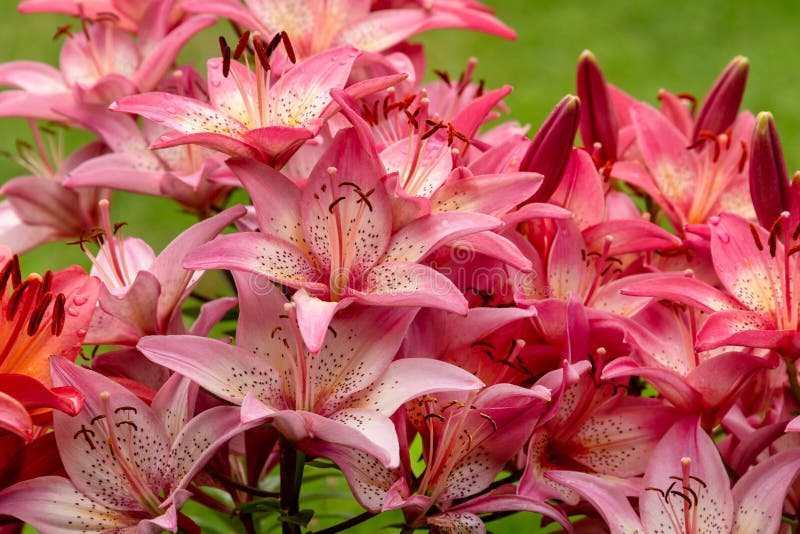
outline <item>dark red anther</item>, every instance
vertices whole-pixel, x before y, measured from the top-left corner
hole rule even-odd
[[[294,50],[288,35],[286,31],[281,31],[280,35],[283,42],[284,47],[288,57],[292,64],[296,64],[296,58]]]
[[[383,101],[382,106],[383,115],[384,119],[388,119],[388,114],[391,109],[393,109],[393,105],[394,104],[390,103],[390,98],[393,96],[390,94],[385,97]]]
[[[245,31],[241,36],[238,42],[235,50],[233,55],[233,59],[236,60],[240,59],[240,58],[246,49],[249,43],[250,33],[249,31]]]
[[[434,68],[433,73],[437,76],[444,82],[448,85],[450,85],[451,81],[450,77],[448,72],[441,70],[435,69]]]
[[[372,116],[371,110],[366,103],[362,102],[362,108],[361,110],[362,116],[371,127],[377,124],[376,118]]]
[[[39,289],[38,296],[39,298],[46,293],[50,291],[52,284],[53,274],[51,270],[47,270],[44,275],[42,279],[42,283]]]
[[[59,293],[56,297],[51,318],[51,334],[55,336],[59,336],[63,330],[66,316],[65,313],[65,296],[63,293]]]
[[[415,129],[419,129],[419,124],[415,116],[410,112],[406,109],[404,112],[407,118],[409,124],[411,124]]]
[[[742,155],[741,156],[738,165],[738,172],[740,173],[744,172],[746,163],[747,163],[749,157],[749,153],[748,149],[747,144],[744,140],[741,140]]]
[[[277,33],[271,40],[265,49],[267,56],[270,57],[281,41],[281,34]]]
[[[116,13],[108,11],[104,11],[102,12],[98,12],[95,17],[95,21],[102,23],[109,23],[116,24],[120,22],[120,17]]]
[[[269,55],[266,47],[263,40],[259,38],[255,38],[253,42],[256,57],[264,70],[267,71],[270,69],[270,64]]]
[[[725,148],[726,150],[730,149],[730,147],[732,140],[732,127],[727,127],[724,133],[726,141],[725,144]]]
[[[226,79],[230,73],[231,59],[231,50],[223,36],[219,36],[219,41],[223,63],[223,75]]]
[[[68,37],[72,37],[72,24],[64,24],[66,25],[59,26],[53,36],[51,40],[55,41],[63,36]]]
[[[345,196],[341,196],[336,199],[330,204],[328,209],[331,214],[333,213],[333,210],[337,204],[345,199]]]
[[[763,251],[763,245],[758,234],[756,227],[751,223],[749,226],[752,236],[757,247],[759,251]]]
[[[798,252],[800,252],[800,244],[796,245],[795,245],[790,248],[787,253],[787,257],[789,257]]]
[[[21,283],[15,288],[8,301],[6,312],[6,318],[9,320],[13,319],[24,297],[24,295],[32,283],[30,279],[28,279]]]
[[[492,417],[487,414],[481,413],[479,413],[479,416],[489,421],[493,428],[493,431],[496,432],[498,428],[496,423]]]
[[[368,197],[375,191],[372,189],[366,193],[365,193],[359,189],[354,190],[361,198],[356,202],[358,203],[363,201],[367,206],[370,212],[373,212],[373,207]]]
[[[11,261],[12,265],[11,273],[12,287],[16,288],[22,283],[22,279],[18,255],[14,254]]]
[[[768,243],[770,251],[770,255],[775,258],[778,233],[783,218],[782,216],[778,216],[770,228],[769,233]]]
[[[478,87],[476,91],[476,98],[480,97],[484,94],[485,90],[485,79],[480,79],[479,82]]]
[[[421,139],[424,140],[430,137],[436,133],[440,129],[445,127],[441,121],[436,122],[436,121],[427,120],[426,123],[432,126],[431,128],[421,136]]]
[[[800,235],[800,223],[798,223],[794,230],[792,234],[792,240],[797,240]]]
[[[27,327],[27,335],[30,337],[34,336],[38,330],[44,317],[46,311],[53,297],[52,293],[47,292],[38,299],[37,303],[30,316]]]
[[[441,422],[445,422],[445,418],[441,415],[437,413],[429,413],[423,417],[423,421],[427,422],[429,419],[434,418],[440,420]]]

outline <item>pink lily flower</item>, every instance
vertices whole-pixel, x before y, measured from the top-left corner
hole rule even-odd
[[[114,238],[110,226],[106,206],[104,247],[94,262],[96,270],[104,282],[100,293],[99,306],[87,335],[86,343],[124,345],[132,348],[143,335],[166,333],[182,327],[181,306],[203,274],[182,268],[183,259],[189,251],[208,241],[245,213],[244,206],[235,206],[190,227],[177,237],[156,258],[147,244],[137,240],[133,241]],[[207,310],[212,316],[216,316],[219,309]],[[229,303],[222,301],[218,305],[230,307]]]
[[[284,70],[276,81],[265,51],[255,59],[255,73],[237,61],[231,61],[230,50],[223,47],[224,58],[215,58],[208,61],[209,103],[183,96],[160,92],[133,95],[114,102],[108,109],[141,115],[174,131],[161,136],[150,147],[158,149],[192,142],[235,156],[257,159],[276,167],[281,167],[301,145],[319,133],[324,121],[323,113],[332,102],[330,89],[343,89],[359,52],[351,47],[341,47],[310,57],[304,61]],[[260,43],[257,50],[264,50]]]
[[[61,52],[61,70],[37,62],[15,61],[0,65],[0,85],[8,85],[18,89],[0,93],[0,116],[20,116],[65,123],[64,117],[55,111],[55,107],[65,108],[74,102],[107,105],[123,96],[153,89],[173,63],[183,45],[195,34],[215,22],[214,16],[195,16],[170,31],[168,25],[172,0],[159,0],[149,5],[142,25],[149,29],[134,44],[129,35],[115,25],[113,19],[91,24],[84,19],[84,32],[69,36]]]
[[[644,190],[662,207],[670,223],[680,232],[686,224],[704,223],[711,217],[724,211],[736,213],[746,218],[755,218],[749,195],[748,146],[753,133],[754,118],[747,112],[743,112],[732,125],[729,133],[701,137],[702,147],[698,148],[662,114],[645,104],[635,104],[630,112],[636,135],[636,140],[647,170],[637,162],[618,162],[613,169],[613,176]]]
[[[319,352],[309,350],[299,333],[296,309],[270,282],[255,288],[252,275],[235,272],[240,308],[236,345],[196,336],[147,336],[136,346],[149,359],[188,377],[224,400],[241,406],[243,422],[269,422],[300,450],[327,457],[329,447],[343,446],[373,457],[388,468],[396,468],[400,461],[398,438],[389,417],[407,400],[436,391],[468,391],[481,387],[482,383],[467,372],[445,363],[425,358],[409,358],[393,361],[415,311],[407,308],[352,308],[340,313],[331,322]]]
[[[466,6],[455,6],[453,2],[436,2],[414,7],[374,9],[369,2],[358,0],[339,0],[320,4],[311,0],[276,0],[269,4],[252,0],[245,0],[243,5],[239,0],[184,0],[183,6],[187,11],[197,13],[208,13],[227,18],[244,28],[254,30],[264,35],[273,35],[284,30],[290,35],[294,43],[294,51],[301,60],[340,46],[347,45],[366,52],[382,52],[421,32],[439,28],[464,28],[494,33],[507,38],[513,38],[515,33],[485,11],[470,9]]]
[[[406,464],[400,470],[390,470],[346,451],[338,450],[338,457],[350,459],[349,469],[343,469],[357,500],[370,511],[403,509],[407,525],[414,527],[468,528],[468,532],[486,532],[478,514],[507,510],[526,510],[544,514],[566,525],[568,521],[558,509],[543,502],[514,494],[512,486],[506,485],[490,492],[483,492],[494,480],[510,459],[519,451],[545,409],[550,396],[547,389],[539,386],[529,389],[509,384],[497,384],[477,392],[430,395],[407,404],[409,419],[421,435],[426,468],[419,481],[419,486],[412,492],[410,488],[413,483],[410,467]]]
[[[438,213],[419,219],[392,234],[392,214],[390,202],[381,180],[382,170],[372,144],[363,144],[356,130],[351,128],[340,132],[314,168],[302,192],[294,183],[276,171],[256,162],[235,160],[228,163],[248,190],[255,206],[261,232],[244,232],[222,236],[190,253],[184,264],[190,269],[224,268],[260,274],[281,285],[302,289],[294,295],[302,334],[312,352],[319,349],[331,318],[338,311],[353,303],[384,306],[430,306],[465,314],[467,309],[466,301],[456,287],[441,274],[419,262],[432,250],[459,237],[497,227],[501,221],[490,216],[476,213]]]
[[[118,27],[132,33],[139,33],[143,24],[147,24],[148,9],[153,2],[142,2],[138,0],[24,0],[18,4],[18,12],[23,13],[59,13],[93,21],[101,21],[107,19],[111,16],[116,17],[116,23]],[[167,7],[171,5],[170,29],[181,22],[184,17],[180,0],[170,0],[160,5]]]
[[[106,152],[106,147],[100,142],[91,142],[64,159],[62,140],[58,135],[44,136],[42,130],[30,120],[34,141],[34,147],[22,142],[18,143],[19,155],[12,158],[29,171],[29,175],[13,178],[0,187],[0,193],[8,197],[0,203],[0,242],[10,247],[14,252],[23,253],[47,242],[70,238],[78,238],[97,226],[99,218],[96,207],[99,200],[108,197],[110,191],[93,187],[67,188],[63,184],[66,174],[79,165]]]
[[[220,446],[247,427],[241,424],[238,408],[223,406],[212,408],[193,417],[197,386],[176,374],[166,383],[149,406],[123,387],[91,370],[78,367],[61,358],[53,358],[53,377],[57,384],[76,388],[84,392],[86,398],[83,411],[75,417],[57,413],[54,424],[58,449],[69,477],[43,477],[22,482],[0,492],[0,513],[20,518],[41,530],[49,532],[121,530],[139,526],[137,532],[178,531],[178,511],[190,494],[185,488]]]
[[[51,411],[36,408],[54,408],[74,415],[81,409],[83,394],[72,387],[53,387],[49,367],[49,358],[53,353],[72,360],[77,357],[95,307],[99,288],[98,280],[88,277],[78,266],[53,273],[48,270],[43,277],[32,273],[24,281],[20,274],[18,258],[6,247],[0,245],[0,374],[0,429],[15,433],[27,440],[34,438],[34,424],[47,424]]]
[[[552,472],[547,476],[557,482],[571,487],[589,501],[603,517],[613,534],[670,532],[683,533],[696,533],[710,531],[743,534],[753,532],[775,532],[779,529],[784,498],[792,482],[800,470],[800,452],[796,449],[786,451],[763,462],[750,470],[731,488],[731,484],[713,440],[700,428],[698,418],[690,417],[677,422],[659,443],[652,456],[639,492],[639,511],[637,515],[627,498],[624,483],[580,473]]]
[[[87,160],[70,171],[64,180],[64,185],[71,188],[101,187],[134,192],[147,195],[171,198],[183,206],[203,216],[211,214],[214,206],[227,197],[233,187],[229,183],[235,179],[223,162],[224,156],[203,147],[188,145],[163,149],[156,152],[148,148],[149,142],[165,132],[165,128],[150,121],[145,121],[141,130],[135,120],[128,115],[110,113],[96,106],[83,105],[64,113],[77,123],[101,136],[112,152]],[[179,82],[191,76],[191,70],[176,71],[175,76]]]
[[[800,294],[797,277],[793,275],[798,269],[797,245],[792,245],[794,234],[788,224],[789,214],[785,211],[769,232],[736,215],[725,213],[709,220],[711,254],[716,273],[726,292],[721,291],[703,282],[679,275],[666,276],[657,284],[632,285],[624,288],[624,292],[633,295],[646,295],[676,301],[699,309],[711,314],[698,332],[695,343],[697,350],[708,350],[727,345],[734,345],[775,349],[784,354],[795,344],[800,326],[800,310],[794,296]]]

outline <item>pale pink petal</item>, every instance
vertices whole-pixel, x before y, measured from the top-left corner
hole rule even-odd
[[[438,531],[449,532],[456,532],[466,534],[485,534],[487,531],[486,527],[482,520],[477,515],[466,512],[446,512],[434,515],[427,518],[427,523]]]
[[[665,435],[654,450],[644,478],[644,487],[639,499],[640,511],[645,528],[651,533],[668,524],[678,531],[691,531],[702,527],[716,532],[729,532],[733,522],[734,500],[730,490],[730,479],[714,442],[699,426],[699,417],[687,417],[675,424]],[[685,524],[684,507],[685,499],[672,495],[667,501],[666,496],[673,489],[686,495],[691,501],[697,496],[689,513],[690,524]],[[685,484],[693,493],[683,488]]]
[[[255,232],[243,232],[220,236],[206,244],[196,248],[185,257],[184,264],[187,269],[222,269],[242,271],[264,276],[273,281],[292,287],[306,287],[320,289],[320,274],[305,253],[290,243],[271,236]]]
[[[84,163],[68,174],[63,183],[68,187],[105,187],[154,196],[160,196],[162,183],[168,174],[150,152],[136,152],[134,153],[117,153],[100,156]]]
[[[110,110],[141,115],[159,124],[185,134],[208,133],[214,133],[224,136],[240,139],[247,129],[242,123],[227,115],[222,114],[210,105],[194,99],[168,93],[158,92],[151,92],[126,97],[114,102],[109,108]]]
[[[546,474],[547,478],[557,483],[568,487],[577,492],[592,505],[602,516],[608,526],[611,534],[645,534],[645,529],[630,503],[614,482],[603,477],[575,471],[559,471],[553,470]]]
[[[301,288],[292,296],[296,307],[297,322],[305,344],[310,352],[315,353],[319,352],[329,331],[331,321],[336,313],[349,305],[353,299],[344,299],[337,301],[325,301],[310,295],[305,289]]]
[[[635,219],[631,220],[609,220],[590,227],[582,232],[587,245],[592,250],[602,250],[607,239],[612,239],[608,252],[611,256],[648,251],[678,248],[682,243],[681,239],[652,223],[642,219]]]
[[[171,335],[169,336],[146,336],[141,339],[137,347],[147,358],[187,377],[196,382],[202,387],[232,403],[241,404],[249,392],[254,392],[258,397],[271,405],[279,404],[283,398],[282,379],[274,369],[270,368],[264,360],[240,348],[220,341],[195,336]]]
[[[369,52],[380,52],[392,46],[421,31],[429,15],[424,10],[410,9],[376,10],[357,22],[346,27],[338,35],[337,42],[349,44],[361,50]]]
[[[414,398],[436,392],[477,390],[485,385],[480,380],[471,374],[453,365],[437,360],[416,358],[404,358],[393,362],[380,377],[374,380],[371,386],[348,397],[345,401],[346,406],[375,410],[388,416],[393,414],[403,403]]]
[[[260,423],[254,422],[248,425],[240,423],[240,408],[231,406],[218,406],[205,411],[194,417],[184,426],[176,437],[170,451],[170,460],[171,494],[177,489],[185,488],[205,464],[217,451],[224,444],[234,436]]]
[[[168,453],[169,447],[162,423],[144,402],[135,395],[115,382],[93,371],[79,367],[62,358],[52,358],[53,383],[59,386],[73,386],[85,394],[84,408],[78,415],[71,417],[57,411],[53,414],[57,445],[65,468],[73,483],[80,491],[108,507],[115,509],[141,510],[138,492],[120,472],[119,461],[109,450],[106,441],[111,439],[108,428],[114,428],[123,458],[151,488],[160,486],[163,481],[161,462]],[[102,397],[106,393],[110,395],[107,402],[111,411],[109,415]]]
[[[433,307],[466,315],[468,308],[466,300],[453,283],[442,274],[424,265],[403,262],[401,263],[383,263],[370,270],[359,290],[349,290],[348,295],[354,297],[357,302],[375,305]]]
[[[354,48],[346,46],[321,52],[299,63],[287,72],[270,88],[270,113],[274,120],[273,124],[295,127],[308,127],[313,119],[317,119],[325,108],[332,100],[330,90],[343,88],[350,74],[351,67],[360,53]]]
[[[207,15],[190,17],[171,31],[167,35],[157,39],[157,46],[146,55],[142,60],[132,79],[136,84],[140,92],[150,91],[155,88],[166,72],[173,64],[180,51],[189,39],[202,30],[213,25],[216,21],[215,17]],[[147,21],[142,22],[144,28],[148,27]]]
[[[541,185],[542,179],[541,174],[520,172],[474,176],[468,178],[450,179],[431,196],[431,212],[460,211],[478,212],[500,217],[531,197]]]
[[[759,242],[752,236],[749,222],[735,215],[725,214],[708,220],[711,232],[711,252],[717,274],[724,287],[746,307],[773,319],[786,308],[784,290],[785,275],[783,262],[777,260],[770,254],[769,237],[764,228],[754,227]],[[775,246],[777,256],[781,257],[784,245],[778,241]]]
[[[189,12],[204,14],[211,14],[226,18],[236,23],[243,28],[248,28],[254,30],[268,31],[270,30],[274,32],[275,28],[266,28],[261,25],[250,9],[237,0],[186,0],[182,3],[182,7]]]
[[[183,267],[184,259],[189,251],[210,240],[245,213],[246,209],[240,205],[229,208],[214,216],[193,225],[176,237],[159,255],[153,263],[149,270],[157,277],[161,285],[161,294],[158,301],[158,322],[162,325],[167,321],[185,293],[198,281],[200,275],[194,275]]]
[[[41,531],[56,534],[74,533],[78,528],[85,531],[101,531],[121,529],[135,524],[139,521],[122,512],[116,511],[94,501],[75,488],[70,481],[62,477],[49,476],[23,481],[0,493],[0,514],[6,514],[19,518]]]
[[[698,174],[697,163],[693,152],[687,149],[689,142],[666,117],[647,104],[641,103],[631,107],[631,117],[637,133],[637,142],[648,168],[659,188],[665,196],[674,202],[683,213],[688,212],[696,186],[695,181]]]
[[[169,443],[174,444],[177,435],[194,414],[195,408],[195,403],[199,389],[197,384],[175,372],[163,385],[151,402],[151,407],[156,413],[164,425]]]
[[[248,193],[256,209],[256,213],[261,231],[291,243],[302,250],[306,250],[307,246],[300,221],[301,190],[295,183],[273,168],[250,159],[232,159],[227,162],[228,167],[235,173]]]
[[[386,371],[397,352],[416,310],[404,308],[374,308],[352,307],[339,313],[331,323],[331,329],[318,355],[309,355],[307,360],[309,379],[313,381],[313,389],[315,393],[315,411],[326,415],[338,409],[348,396],[373,384]]]
[[[784,500],[787,493],[800,469],[800,449],[794,448],[771,457],[752,468],[737,482],[733,489],[733,495],[735,502],[733,526],[731,532],[738,534],[757,532],[775,532],[780,530]]]
[[[401,476],[400,469],[388,469],[377,459],[372,455],[350,447],[314,442],[306,445],[305,449],[308,453],[329,458],[339,466],[347,480],[354,497],[364,508],[377,514],[381,510],[391,487]]]
[[[501,225],[501,221],[491,216],[479,213],[451,211],[447,212],[435,213],[412,222],[393,235],[386,251],[381,261],[382,264],[397,262],[417,262],[421,260],[428,254],[443,245],[468,235],[488,230],[492,230]]]

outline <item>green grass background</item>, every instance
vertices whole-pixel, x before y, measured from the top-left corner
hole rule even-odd
[[[602,1],[574,0],[570,2],[519,0],[485,0],[518,34],[517,42],[507,42],[491,36],[457,31],[435,31],[420,38],[428,48],[428,68],[448,69],[452,74],[460,71],[470,56],[480,60],[475,76],[485,78],[489,87],[513,84],[514,91],[507,100],[511,108],[511,117],[536,129],[556,102],[565,94],[574,92],[575,63],[582,49],[592,49],[609,80],[638,98],[655,103],[659,88],[692,93],[702,98],[721,70],[734,55],[743,54],[751,59],[750,77],[743,106],[753,111],[770,110],[775,114],[790,172],[800,166],[800,99],[800,60],[797,55],[800,20],[800,2],[776,1],[711,0],[702,2]],[[57,26],[68,19],[45,15],[18,15],[13,0],[0,0],[0,61],[27,59],[57,64],[59,44],[50,40]],[[168,201],[121,193],[112,204],[113,219],[127,221],[126,234],[145,238],[158,251],[193,220]],[[60,268],[75,262],[88,266],[85,257],[75,248],[53,243],[23,257],[23,271],[33,271]],[[216,34],[230,32],[227,26],[219,26],[194,39],[182,59],[202,67],[206,57],[217,53]],[[31,140],[24,121],[7,119],[0,126],[0,149],[13,151],[17,138]],[[520,515],[491,524],[492,532],[509,532],[518,527],[530,532],[532,517]],[[16,164],[0,157],[0,182],[25,173]],[[71,142],[74,147],[90,138],[79,134]],[[363,532],[373,532],[377,522],[365,524]]]

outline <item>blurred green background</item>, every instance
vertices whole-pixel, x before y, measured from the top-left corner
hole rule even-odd
[[[428,49],[428,67],[460,72],[470,56],[480,60],[475,76],[486,79],[489,88],[511,83],[515,89],[508,99],[512,118],[536,128],[561,96],[574,92],[575,63],[582,49],[593,50],[608,80],[638,98],[653,103],[660,87],[676,92],[691,92],[701,99],[725,64],[738,53],[749,57],[752,68],[743,106],[753,111],[771,110],[777,119],[790,172],[800,166],[800,98],[800,60],[797,55],[800,20],[800,2],[778,1],[711,0],[702,2],[602,1],[575,0],[568,2],[521,0],[485,0],[518,34],[517,42],[507,42],[491,36],[457,31],[436,31],[419,38]],[[59,43],[50,40],[57,26],[68,20],[63,17],[40,15],[18,16],[13,0],[0,0],[0,19],[3,25],[0,34],[0,61],[27,59],[57,64]],[[158,251],[194,220],[167,201],[125,194],[116,196],[111,210],[115,221],[127,221],[126,235],[144,237]],[[54,243],[23,257],[23,271],[60,268],[76,261],[88,267],[85,256],[75,247]],[[216,36],[221,32],[231,34],[228,26],[217,26],[195,39],[181,58],[203,68],[206,57],[217,54]],[[24,121],[5,119],[0,140],[1,150],[14,151],[16,139],[31,140]],[[516,527],[530,533],[531,517],[522,515],[490,524],[490,531],[507,532]],[[14,163],[0,157],[0,182],[25,173]],[[72,142],[73,147],[91,138],[80,134]],[[363,532],[371,532],[381,520],[365,524]]]

